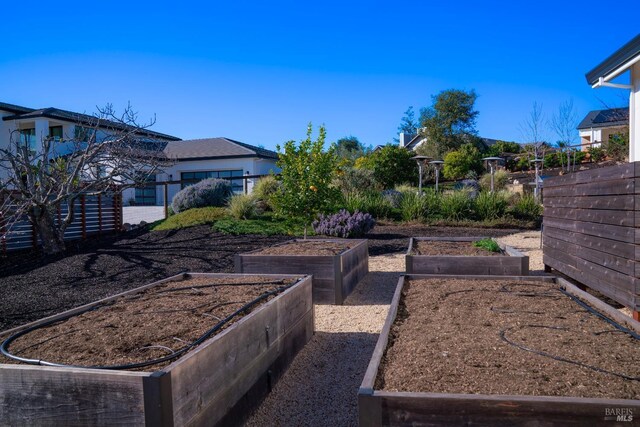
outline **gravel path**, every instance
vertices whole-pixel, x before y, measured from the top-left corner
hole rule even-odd
[[[262,404],[245,424],[249,426],[352,426],[358,425],[357,393],[388,311],[399,276],[404,270],[404,253],[369,257],[370,272],[358,285],[343,306],[315,305],[316,331],[313,338],[298,354],[289,368]]]
[[[499,242],[513,247],[529,257],[530,274],[535,275],[544,275],[544,267],[542,255],[541,238],[541,231],[525,231],[511,234],[506,236],[496,238]]]

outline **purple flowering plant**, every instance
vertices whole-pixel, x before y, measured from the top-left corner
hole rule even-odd
[[[311,224],[316,234],[338,237],[342,238],[361,237],[369,231],[373,229],[375,225],[375,220],[370,214],[361,212],[356,210],[352,215],[348,210],[342,209],[338,213],[329,215],[320,214],[316,220]]]

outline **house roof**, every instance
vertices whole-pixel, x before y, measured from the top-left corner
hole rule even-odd
[[[217,137],[215,138],[210,138],[179,141],[173,141],[168,143],[164,151],[168,158],[179,160],[198,160],[228,158],[236,158],[255,157],[269,159],[277,159],[278,155],[276,152],[223,137]]]
[[[586,79],[589,84],[593,85],[598,82],[599,78],[607,76],[622,66],[640,56],[640,34],[639,34],[615,52],[586,74]]]
[[[94,126],[98,118],[94,116],[69,111],[51,107],[42,109],[32,109],[4,103],[0,103],[0,109],[15,113],[12,115],[3,117],[3,121],[15,120],[34,119],[43,117],[52,119],[78,123],[89,126]],[[179,141],[180,138],[146,129],[136,130],[136,134],[158,139],[173,141]],[[104,119],[99,119],[102,127],[108,127],[120,130],[134,129],[133,127],[120,123]]]
[[[409,150],[413,150],[423,141],[427,139],[422,135],[418,134],[418,135],[414,136],[410,141],[405,147],[405,148]],[[486,138],[480,137],[481,140],[484,145],[488,148],[492,146],[498,142],[498,140],[489,138]]]
[[[16,105],[2,102],[0,102],[0,111],[6,111],[15,114],[27,113],[33,111],[33,109]]]
[[[626,108],[615,108],[611,109],[590,111],[577,127],[578,130],[595,128],[612,127],[625,126],[629,124],[629,109],[625,107]]]

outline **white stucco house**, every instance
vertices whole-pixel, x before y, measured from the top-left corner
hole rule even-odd
[[[231,180],[234,192],[239,193],[245,192],[250,193],[257,179],[256,175],[265,175],[281,171],[276,164],[278,156],[276,152],[224,137],[209,138],[167,142],[164,152],[172,164],[165,168],[163,172],[156,175],[156,183],[170,182],[166,190],[168,204],[179,190],[190,184],[206,178],[239,178]],[[160,206],[164,204],[165,189],[163,184],[148,187],[126,190],[123,194],[124,204],[149,205]]]
[[[580,138],[581,151],[585,151],[592,146],[597,147],[601,146],[602,142],[608,142],[614,135],[627,133],[629,129],[629,108],[614,108],[612,109],[598,110],[590,111],[580,123],[577,128]]]
[[[37,146],[44,138],[51,137],[61,141],[61,145],[57,149],[56,155],[66,155],[64,140],[78,139],[86,129],[96,127],[96,117],[51,107],[47,108],[36,109],[0,102],[0,148],[7,148],[10,144],[12,138],[25,144],[37,151]],[[136,133],[142,139],[166,142],[179,141],[181,138],[145,129],[139,129]],[[97,130],[103,129],[105,135],[114,129],[125,129],[125,125],[107,120],[101,119]],[[0,168],[0,179],[5,178],[4,171]],[[71,149],[72,145],[70,143],[67,148]]]
[[[639,34],[616,51],[594,68],[586,74],[586,81],[594,88],[609,87],[626,90],[630,91],[628,116],[629,124],[629,162],[640,161],[640,34]],[[613,80],[627,72],[629,75],[629,83],[614,83]]]

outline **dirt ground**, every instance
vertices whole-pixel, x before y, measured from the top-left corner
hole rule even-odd
[[[236,316],[215,333],[220,332],[256,307],[274,297],[288,286],[294,283],[294,279],[273,280],[258,276],[221,278],[201,277],[171,282],[155,286],[143,292],[122,297],[113,302],[55,324],[35,330],[15,340],[10,347],[11,353],[17,356],[73,366],[109,366],[139,363],[158,359],[186,348],[227,317],[260,296],[272,294],[247,311]],[[171,362],[158,363],[139,370],[155,371]],[[0,356],[0,363],[11,363],[14,361]],[[149,327],[149,325],[161,325],[161,327]]]
[[[566,396],[632,399],[640,399],[640,347],[637,340],[586,310],[558,290],[556,285],[537,282],[446,279],[410,280],[406,285],[376,386],[388,391],[488,394]]]
[[[299,241],[271,246],[255,252],[253,254],[266,255],[302,255],[325,256],[330,256],[337,255],[353,247],[355,245],[350,242],[337,242],[310,240],[306,241]]]
[[[414,255],[435,256],[444,256],[448,255],[457,256],[503,256],[503,252],[493,252],[480,247],[474,246],[472,242],[438,241],[415,241],[413,251]]]

